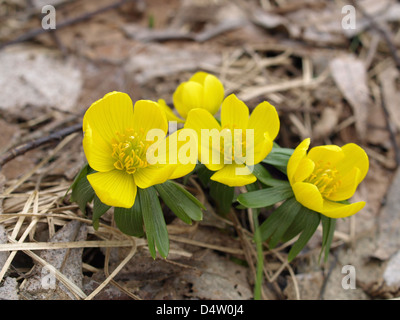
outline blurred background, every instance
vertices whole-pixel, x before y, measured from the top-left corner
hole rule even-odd
[[[307,247],[290,266],[274,254],[266,255],[266,273],[272,275],[263,288],[264,299],[354,299],[395,298],[400,295],[400,203],[399,144],[400,112],[400,3],[393,0],[372,1],[272,0],[84,0],[0,0],[0,154],[5,154],[19,145],[43,138],[80,123],[86,108],[112,90],[127,92],[133,100],[163,98],[171,106],[174,89],[200,69],[218,76],[225,86],[226,94],[234,93],[252,109],[265,99],[277,108],[281,121],[281,130],[276,142],[283,147],[293,148],[305,138],[310,137],[313,145],[357,143],[365,149],[370,158],[370,171],[352,199],[367,201],[366,207],[355,216],[338,222],[329,263],[317,264],[322,232],[316,233]],[[195,299],[252,299],[252,278],[249,268],[233,261],[244,260],[243,255],[211,250],[179,242],[175,243],[194,255],[187,261],[180,255],[172,265],[160,260],[151,261],[146,253],[137,254],[119,283],[134,289],[140,298]],[[5,162],[0,173],[0,213],[20,212],[31,190],[70,184],[85,161],[80,133],[54,153],[58,141],[51,141]],[[205,213],[205,221],[182,235],[198,242],[242,248],[239,239],[228,232],[220,220]],[[357,273],[357,290],[344,290],[341,285],[343,265],[353,265]],[[89,292],[93,281],[100,281],[102,272],[84,273],[84,289]],[[85,250],[84,263],[95,265],[101,253]],[[126,294],[114,288],[106,299],[127,299]],[[23,270],[32,265],[21,257],[17,261]],[[55,16],[51,10],[42,12],[45,5],[53,5]],[[13,226],[4,224],[5,233]],[[55,29],[49,28],[54,19]],[[169,221],[171,226],[180,222]]]

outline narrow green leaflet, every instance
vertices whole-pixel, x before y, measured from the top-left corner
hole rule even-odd
[[[223,215],[228,213],[230,211],[234,197],[234,188],[218,182],[214,181],[210,181],[210,195],[214,200],[216,202],[217,208],[217,212]]]
[[[294,244],[290,250],[288,256],[288,261],[291,262],[305,246],[308,242],[309,240],[315,232],[319,224],[321,215],[318,213],[303,207],[304,209],[302,210],[307,210],[308,212],[306,220],[306,226],[305,228],[300,235],[298,239]]]
[[[294,198],[290,198],[282,204],[261,224],[260,229],[261,240],[264,241],[268,240],[271,236],[272,243],[269,244],[272,249],[278,242],[282,236],[292,223],[296,215],[302,207]]]
[[[143,224],[143,219],[142,215],[141,208],[140,196],[138,195],[135,200],[134,204],[130,209],[116,207],[114,210],[114,219],[117,226],[123,233],[136,237],[140,237],[144,235]]]
[[[287,148],[283,148],[274,146],[271,151],[264,160],[265,163],[268,163],[272,165],[287,165],[287,162],[290,157],[293,153],[295,149]]]
[[[85,214],[86,214],[86,206],[88,202],[91,202],[95,194],[95,193],[88,180],[85,174],[84,176],[79,179],[72,189],[71,200],[72,201],[77,203],[81,211]]]
[[[265,185],[273,187],[278,186],[290,185],[288,181],[274,179],[268,171],[268,170],[264,168],[262,164],[258,163],[260,164],[255,165],[254,168],[253,173],[257,178],[259,181]]]
[[[202,220],[203,216],[201,208],[205,209],[201,202],[186,190],[174,182],[169,180],[164,183],[155,186],[157,191],[166,205],[183,221],[188,224],[192,224],[192,220],[198,221]]]
[[[168,233],[165,221],[159,200],[157,194],[156,190],[152,187],[146,189],[142,189],[138,188],[138,195],[140,200],[140,204],[148,242],[149,250],[151,254],[154,259],[156,258],[156,247],[161,256],[165,258],[167,257],[169,250],[169,240]]]
[[[292,239],[299,234],[306,228],[307,218],[307,217],[309,213],[302,205],[301,208],[298,212],[294,220],[287,230],[285,232],[281,239],[282,242],[286,242]]]
[[[94,228],[97,230],[99,226],[99,220],[101,216],[107,212],[110,208],[110,206],[103,204],[97,196],[98,195],[94,195],[93,210],[93,214],[92,219]]]
[[[293,149],[287,148],[282,148],[274,146],[270,153],[267,156],[262,162],[274,166],[284,173],[286,174],[286,170],[288,162],[290,157],[294,151]]]
[[[76,176],[73,182],[69,188],[68,189],[66,193],[66,196],[70,190],[74,189],[77,183],[83,178],[87,175],[90,168],[88,163],[84,166],[83,166],[79,173]]]
[[[240,194],[237,199],[239,203],[249,208],[256,208],[267,207],[279,202],[285,200],[294,196],[291,186],[288,184],[286,185],[278,186],[259,190],[246,193]]]
[[[269,246],[271,249],[275,248],[281,239],[283,235],[287,230],[290,226],[297,215],[301,208],[301,206],[296,204],[297,202],[297,201],[294,203],[288,208],[282,212],[281,213],[279,221],[280,221],[278,226],[275,231],[272,235],[269,242]],[[294,198],[292,198],[287,201],[291,202]]]
[[[332,241],[336,225],[336,219],[330,218],[323,215],[321,215],[322,229],[323,227],[322,244],[319,259],[319,261],[321,257],[323,252],[324,252],[324,261],[327,262]]]

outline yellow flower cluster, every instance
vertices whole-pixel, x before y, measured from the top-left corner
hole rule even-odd
[[[83,146],[89,165],[95,172],[87,177],[96,194],[103,203],[112,206],[127,208],[133,207],[138,187],[144,189],[163,182],[185,176],[195,168],[196,162],[200,162],[214,172],[210,179],[232,187],[247,185],[257,180],[253,172],[253,167],[267,157],[279,132],[280,123],[277,111],[272,105],[265,101],[256,106],[251,113],[245,103],[232,94],[224,98],[224,88],[219,78],[205,72],[197,72],[186,82],[180,84],[173,95],[173,103],[179,117],[172,111],[162,99],[156,102],[148,100],[138,100],[134,106],[128,94],[117,92],[111,92],[90,106],[83,119],[83,129],[84,133]],[[322,146],[313,148],[306,154],[311,140],[307,139],[297,147],[289,161],[287,168],[288,178],[297,201],[308,208],[334,218],[349,216],[360,210],[364,206],[364,202],[345,204],[338,202],[350,198],[368,171],[368,158],[363,150],[355,144],[349,144],[342,147],[334,146]],[[168,135],[168,121],[173,121],[183,124],[183,128]],[[220,110],[220,121],[215,117]]]

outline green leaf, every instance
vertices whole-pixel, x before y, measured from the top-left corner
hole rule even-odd
[[[297,214],[294,220],[284,234],[281,239],[282,242],[286,242],[292,239],[303,231],[306,226],[308,214],[309,214],[305,207],[301,206],[301,208]]]
[[[156,254],[155,247],[156,247],[161,256],[165,258],[167,257],[169,250],[169,240],[168,233],[165,221],[159,200],[155,189],[151,187],[146,189],[142,189],[138,188],[138,193],[147,237],[149,249],[151,254],[154,260],[156,258]]]
[[[322,229],[323,227],[322,242],[321,251],[319,256],[319,260],[320,260],[322,253],[323,251],[324,253],[324,261],[327,262],[331,245],[336,225],[336,219],[330,218],[323,215],[321,215]]]
[[[296,215],[301,208],[301,206],[294,198],[290,198],[282,204],[261,224],[260,229],[261,240],[264,241],[268,240],[273,235],[273,239],[272,245],[270,242],[270,246],[274,247],[280,239],[290,225],[293,221]],[[275,235],[276,231],[278,233]]]
[[[88,180],[86,176],[85,174],[85,176],[79,179],[74,187],[73,186],[71,197],[71,201],[76,202],[77,202],[78,205],[83,214],[86,214],[86,206],[88,202],[91,202],[95,194],[95,193]]]
[[[249,184],[245,186],[248,192],[259,190],[259,184],[256,182]]]
[[[239,195],[237,199],[239,203],[249,208],[256,208],[267,207],[279,202],[285,200],[294,196],[291,186],[288,184],[286,185],[278,186],[245,193]]]
[[[131,236],[140,237],[144,235],[143,224],[143,219],[141,210],[141,206],[140,197],[137,195],[133,206],[129,209],[125,208],[115,207],[114,212],[114,219],[117,226],[122,232],[126,234]]]
[[[293,149],[285,148],[273,148],[269,154],[267,156],[262,162],[275,166],[282,166],[286,167],[289,159],[294,151]]]
[[[228,213],[230,211],[234,197],[234,188],[218,182],[210,180],[210,195],[214,200],[216,203],[217,207],[216,209],[218,213],[224,215]]]
[[[279,222],[278,226],[275,231],[272,235],[269,242],[269,246],[271,249],[275,248],[281,239],[294,220],[301,208],[300,204],[298,205],[294,203],[288,208],[287,208],[280,213]],[[290,199],[293,200],[294,198]]]
[[[93,211],[93,215],[92,219],[95,230],[97,230],[99,226],[99,220],[101,216],[107,212],[110,208],[110,206],[103,204],[97,196],[98,195],[94,195]]]
[[[82,167],[82,168],[76,176],[73,182],[66,192],[65,197],[69,192],[69,191],[75,188],[78,182],[88,174],[89,166],[87,162],[86,165]],[[73,201],[72,198],[71,201]]]
[[[275,144],[272,150],[262,162],[267,164],[272,165],[285,174],[287,174],[287,165],[290,157],[294,151],[293,149],[285,148],[281,148]]]
[[[166,205],[183,221],[188,224],[192,224],[192,219],[196,221],[202,220],[203,216],[201,208],[205,209],[201,202],[186,190],[174,182],[169,180],[164,183],[154,186]]]
[[[305,208],[303,209],[308,211],[308,212],[306,220],[306,226],[305,228],[300,235],[298,239],[294,244],[290,250],[288,256],[288,261],[291,262],[305,246],[307,244],[309,240],[315,232],[319,224],[320,220],[320,214],[309,209]]]
[[[289,185],[289,182],[287,181],[282,180],[274,179],[268,171],[268,170],[263,167],[260,163],[254,166],[253,174],[257,177],[259,181],[265,185],[274,187],[276,186],[280,186]]]

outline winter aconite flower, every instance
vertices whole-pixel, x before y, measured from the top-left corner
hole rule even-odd
[[[129,208],[133,206],[137,191],[137,187],[144,189],[156,184],[165,182],[173,173],[176,167],[160,162],[154,161],[149,154],[150,148],[158,139],[163,142],[168,128],[167,120],[165,114],[156,102],[145,100],[136,101],[134,108],[130,98],[127,94],[119,92],[113,92],[106,95],[101,99],[91,105],[85,114],[83,121],[83,129],[84,133],[83,146],[86,157],[91,168],[98,172],[86,176],[96,194],[103,203],[110,206]]]
[[[217,113],[224,98],[224,87],[220,80],[214,75],[201,71],[196,73],[187,81],[180,84],[175,91],[173,95],[173,103],[176,110],[183,119],[186,119],[190,110],[196,108],[203,108],[208,111],[213,115]],[[171,109],[167,106],[164,100],[160,99],[158,102],[164,109],[166,113],[167,119],[171,121],[183,122],[185,121],[174,115]]]
[[[249,118],[249,108],[233,94],[232,94],[223,101],[221,109],[221,123],[220,125],[210,112],[205,109],[200,108],[192,109],[189,113],[184,127],[196,131],[199,141],[198,155],[200,160],[210,171],[217,171],[212,175],[211,179],[229,186],[241,186],[249,184],[256,181],[256,177],[252,173],[252,166],[263,160],[271,150],[273,145],[273,141],[279,132],[280,124],[278,115],[276,109],[267,102],[260,103],[253,111]]]
[[[310,143],[310,139],[305,139],[295,150],[288,163],[287,170],[288,178],[291,185],[297,201],[308,208],[331,218],[341,218],[353,215],[362,209],[366,203],[362,201],[350,204],[338,203],[352,197],[355,192],[357,187],[367,174],[369,166],[369,162],[368,157],[364,150],[356,144],[350,143],[340,147],[333,145],[327,145],[314,147],[307,153]]]

